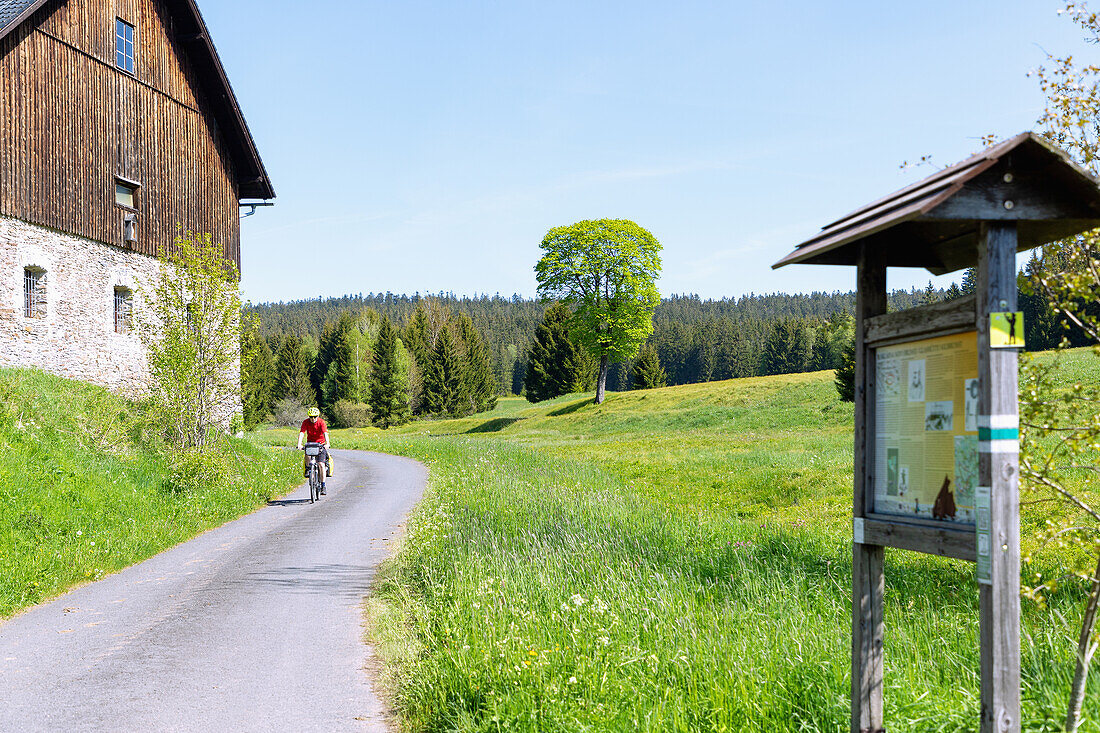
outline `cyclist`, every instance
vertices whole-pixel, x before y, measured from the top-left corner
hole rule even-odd
[[[318,407],[312,407],[308,410],[307,419],[303,421],[298,438],[298,449],[302,450],[305,442],[317,443],[321,445],[321,453],[317,458],[322,462],[322,466],[326,468],[322,473],[321,494],[325,495],[325,476],[328,472],[328,468],[330,459],[328,453],[329,441],[326,423],[320,415]],[[304,474],[307,479],[309,475],[309,460],[307,455],[304,459]]]

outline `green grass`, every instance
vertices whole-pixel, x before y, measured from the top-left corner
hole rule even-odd
[[[153,555],[162,550],[252,510],[299,481],[296,454],[272,451],[241,440],[230,440],[230,479],[227,484],[194,491],[173,486],[165,459],[142,438],[138,407],[99,388],[30,370],[0,369],[0,619],[83,582],[94,580]]]
[[[430,491],[416,512],[399,555],[386,570],[371,605],[375,640],[384,640],[393,699],[412,730],[481,731],[846,731],[849,724],[852,409],[837,400],[829,372],[742,380],[611,395],[601,407],[579,394],[536,405],[508,398],[492,413],[459,420],[423,422],[384,432],[372,429],[335,432],[336,447],[361,447],[419,458],[431,467]],[[974,731],[978,717],[978,612],[971,564],[888,549],[886,609],[886,718],[889,731]],[[1025,731],[1058,731],[1069,687],[1081,589],[1070,587],[1050,598],[1052,613],[1025,604],[1022,663]],[[1092,679],[1083,730],[1098,731],[1100,680]],[[287,430],[257,435],[261,442],[291,443]]]

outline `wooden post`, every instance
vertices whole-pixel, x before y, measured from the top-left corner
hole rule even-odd
[[[854,529],[853,556],[851,733],[878,733],[883,730],[883,640],[884,548],[879,545],[863,544],[862,520],[872,508],[871,479],[873,468],[874,403],[873,394],[875,369],[865,338],[866,323],[869,318],[886,312],[886,267],[882,249],[861,246],[858,264],[855,333],[856,366],[854,403],[855,419],[853,509]]]
[[[1017,310],[1016,264],[1017,235],[1016,222],[991,222],[980,225],[977,312],[979,375],[979,486],[989,488],[989,517],[978,517],[978,522],[988,521],[990,577],[979,584],[981,657],[981,733],[1020,732],[1020,549],[1019,544],[1017,351],[1013,349],[990,349],[990,313]]]

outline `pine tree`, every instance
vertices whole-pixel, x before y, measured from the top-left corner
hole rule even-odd
[[[384,429],[407,422],[409,418],[409,398],[407,377],[401,375],[398,350],[403,348],[395,330],[387,317],[383,317],[375,346],[369,400],[375,424]]]
[[[640,390],[667,386],[667,375],[659,360],[657,352],[652,345],[647,344],[641,349],[633,368],[634,389]]]
[[[276,358],[276,382],[275,395],[276,399],[292,398],[307,406],[317,405],[317,399],[310,378],[310,372],[301,338],[293,336],[287,336],[282,339]]]

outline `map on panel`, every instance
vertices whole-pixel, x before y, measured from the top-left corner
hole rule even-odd
[[[978,477],[978,389],[977,334],[972,332],[877,348],[875,352],[876,381],[875,385],[874,498],[873,511],[967,524],[974,523],[975,489]]]

